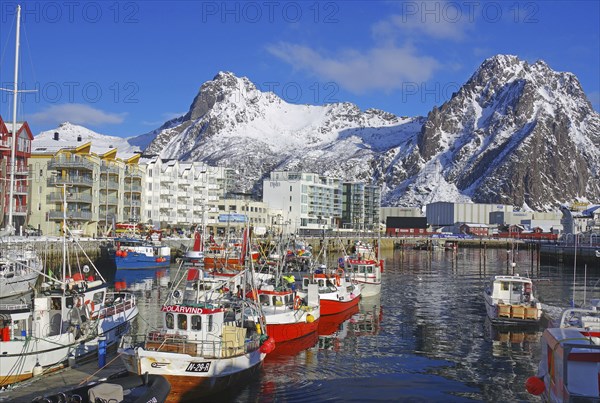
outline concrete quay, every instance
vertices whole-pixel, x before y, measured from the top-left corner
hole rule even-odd
[[[30,402],[37,397],[54,394],[68,390],[92,381],[105,378],[111,375],[125,370],[125,366],[115,352],[108,352],[106,359],[107,365],[101,369],[98,368],[98,363],[95,359],[88,362],[70,367],[59,369],[53,372],[45,373],[41,375],[19,383],[13,386],[0,391],[0,402],[6,402],[25,403]]]

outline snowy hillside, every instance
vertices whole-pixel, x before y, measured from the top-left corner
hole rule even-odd
[[[141,150],[138,146],[132,145],[124,138],[100,134],[84,127],[66,122],[64,122],[55,129],[42,132],[35,136],[32,145],[32,151],[51,151],[55,152],[62,148],[75,147],[84,144],[88,142],[92,142],[91,151],[97,154],[103,154],[117,147],[117,156],[120,158],[126,158]],[[58,133],[58,139],[55,139],[55,133]]]
[[[94,138],[94,147],[117,147],[120,153],[135,152],[139,146],[147,153],[180,160],[192,160],[234,168],[237,173],[235,187],[240,191],[253,191],[257,196],[261,194],[262,179],[275,169],[304,170],[337,177],[350,181],[362,181],[382,185],[384,205],[415,206],[437,201],[467,201],[509,204],[549,210],[563,202],[581,197],[598,200],[600,195],[600,116],[592,107],[574,74],[554,71],[543,61],[530,64],[514,56],[498,55],[486,60],[452,98],[430,112],[427,117],[401,118],[383,111],[373,109],[362,111],[352,103],[341,103],[318,106],[288,104],[273,93],[261,92],[249,79],[222,72],[203,85],[185,115],[167,122],[153,131],[128,140],[101,135],[67,123],[58,128],[60,141],[53,140],[53,131],[45,132],[36,137],[34,144],[73,145],[78,134],[84,142]]]
[[[189,111],[182,119],[159,130],[146,152],[158,154],[164,158],[200,160],[213,164],[219,164],[237,168],[239,175],[237,183],[240,190],[250,190],[261,183],[256,181],[274,169],[303,169],[353,180],[371,181],[373,176],[372,166],[381,153],[401,144],[408,144],[421,128],[420,118],[403,119],[379,110],[360,111],[355,105],[348,103],[333,104],[324,106],[296,105],[287,103],[272,93],[261,92],[246,78],[239,78],[232,74],[221,72],[212,80],[202,86]]]

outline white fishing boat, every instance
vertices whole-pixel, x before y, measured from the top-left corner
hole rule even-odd
[[[495,275],[490,281],[483,293],[487,314],[493,324],[518,325],[538,324],[542,316],[542,309],[541,304],[534,294],[533,284],[531,279],[517,275]]]
[[[180,266],[189,272],[180,277],[186,281],[184,291],[172,289],[161,309],[163,320],[161,328],[142,335],[132,335],[124,337],[119,351],[128,371],[137,374],[147,373],[164,376],[171,385],[171,392],[167,401],[177,402],[195,400],[221,392],[247,378],[258,374],[266,355],[275,348],[275,341],[266,335],[266,326],[260,303],[246,295],[256,296],[256,290],[252,285],[253,275],[245,269],[233,276],[217,278],[212,275],[206,284],[203,279],[208,279],[203,270],[202,251],[195,250],[187,255],[188,264]],[[230,285],[239,283],[241,278],[244,288],[235,294]],[[182,287],[175,283],[174,288]]]
[[[31,293],[40,273],[43,269],[41,261],[33,250],[21,249],[0,250],[0,299],[7,299],[16,297],[24,294]]]

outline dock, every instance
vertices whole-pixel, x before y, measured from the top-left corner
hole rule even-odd
[[[26,380],[4,390],[0,390],[0,402],[30,402],[37,397],[63,392],[78,386],[81,382],[83,384],[100,379],[105,378],[111,375],[125,370],[125,367],[121,359],[116,352],[110,352],[106,358],[107,365],[103,369],[99,369],[97,360],[92,360],[82,364],[64,368]]]

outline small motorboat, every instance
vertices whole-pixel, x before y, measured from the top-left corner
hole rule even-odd
[[[99,401],[104,402],[127,403],[143,403],[150,402],[163,403],[168,397],[171,387],[166,378],[160,375],[150,375],[147,373],[143,375],[128,375],[126,371],[123,371],[103,380],[92,382],[82,386],[63,392],[41,397],[36,397],[31,403],[93,403]]]

